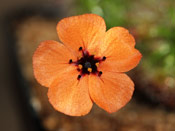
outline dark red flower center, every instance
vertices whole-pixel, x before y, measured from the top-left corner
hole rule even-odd
[[[98,66],[101,62],[106,60],[106,57],[105,56],[101,58],[97,57],[93,56],[95,55],[90,55],[88,51],[82,49],[84,48],[80,47],[79,50],[80,51],[82,52],[82,57],[77,59],[77,61],[72,61],[72,59],[69,60],[69,64],[75,64],[73,65],[77,66],[77,70],[80,72],[80,76],[79,74],[77,78],[79,80],[81,77],[87,74],[87,75],[92,74],[100,76],[102,75],[102,71],[100,71],[98,70]]]

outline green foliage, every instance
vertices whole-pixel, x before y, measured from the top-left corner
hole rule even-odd
[[[123,0],[78,0],[77,3],[78,4],[77,11],[79,13],[92,13],[97,14],[103,17],[105,20],[108,28],[112,27],[117,25],[118,26],[126,25],[127,21],[125,17],[122,17],[127,15],[127,4],[125,4]]]

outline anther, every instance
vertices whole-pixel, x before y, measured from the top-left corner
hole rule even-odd
[[[107,59],[106,58],[104,55],[102,59],[103,61]]]
[[[80,63],[78,66],[79,69],[82,69],[83,67]]]
[[[99,62],[95,63],[96,67],[100,66],[99,65]]]
[[[99,71],[98,77],[99,76],[103,75],[102,74],[102,71]]]
[[[82,49],[82,47],[79,47],[79,51],[83,50]]]
[[[92,72],[92,68],[88,68],[88,70],[87,68],[88,72],[92,73],[90,72]]]
[[[80,80],[81,76],[82,75],[78,75],[77,79]]]
[[[71,58],[69,61],[69,65],[70,64],[73,62]]]

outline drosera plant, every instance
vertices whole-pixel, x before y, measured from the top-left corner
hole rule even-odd
[[[53,40],[43,41],[36,50],[33,56],[33,65],[34,75],[37,81],[42,85],[48,87],[48,97],[51,104],[56,110],[71,116],[80,116],[88,114],[92,108],[93,102],[106,111],[110,113],[117,111],[128,103],[132,97],[134,89],[134,84],[130,78],[124,73],[136,67],[141,59],[142,55],[135,47],[135,39],[128,31],[128,30],[122,27],[114,27],[106,31],[106,26],[102,17],[94,14],[84,14],[82,15],[65,18],[58,22],[57,29],[58,36],[62,43]]]

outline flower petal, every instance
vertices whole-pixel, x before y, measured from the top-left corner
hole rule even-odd
[[[104,42],[99,45],[100,47],[99,46],[100,50],[99,53],[103,54],[106,50],[107,51],[117,43],[122,45],[123,44],[127,44],[131,46],[132,47],[136,46],[135,45],[135,41],[134,37],[130,34],[128,30],[122,27],[114,27],[110,29],[106,32],[104,40]]]
[[[92,99],[97,105],[105,110],[110,113],[114,112],[118,110],[128,103],[128,102],[131,98],[134,90],[134,84],[130,78],[125,74],[121,73],[117,73],[105,72],[99,77],[98,77],[94,75],[90,75],[89,82],[89,89],[90,95]]]
[[[75,51],[76,54],[80,46],[81,47],[85,48],[89,51],[95,47],[99,42],[104,35],[106,30],[106,26],[104,21],[103,18],[97,15],[93,14],[85,14],[83,15],[75,16],[62,19],[58,24],[57,27],[57,32],[60,39],[66,46]]]
[[[114,27],[107,31],[105,36],[104,41],[99,47],[98,56],[106,56],[107,59],[101,64],[100,65],[99,69],[103,71],[104,70],[116,72],[125,72],[130,70],[136,66],[139,62],[142,56],[140,52],[134,48],[135,42],[135,41],[132,35],[125,29],[121,27]]]
[[[119,48],[122,50],[116,50],[115,54],[113,54],[113,57],[107,57],[105,61],[100,64],[98,69],[101,71],[105,71],[118,72],[126,72],[134,68],[135,67],[136,67],[140,60],[142,56],[140,52],[139,51],[135,49],[131,50],[128,49],[128,52],[125,53],[124,50],[126,49],[123,49]]]
[[[35,52],[33,56],[33,65],[34,73],[35,77],[40,84],[44,86],[49,87],[52,83],[57,77],[58,76],[66,72],[68,72],[71,70],[76,70],[76,67],[69,64],[68,64],[70,59],[75,60],[76,60],[76,57],[70,53],[70,52],[64,45],[57,42],[55,41],[49,40],[41,43]]]
[[[68,73],[66,73],[62,76],[59,76],[51,86],[49,89],[48,94],[49,100],[53,107],[57,110],[65,114],[73,116],[77,116],[86,115],[91,109],[93,104],[90,98],[88,88],[88,77],[83,77],[79,80],[77,80],[78,72],[75,70]]]

